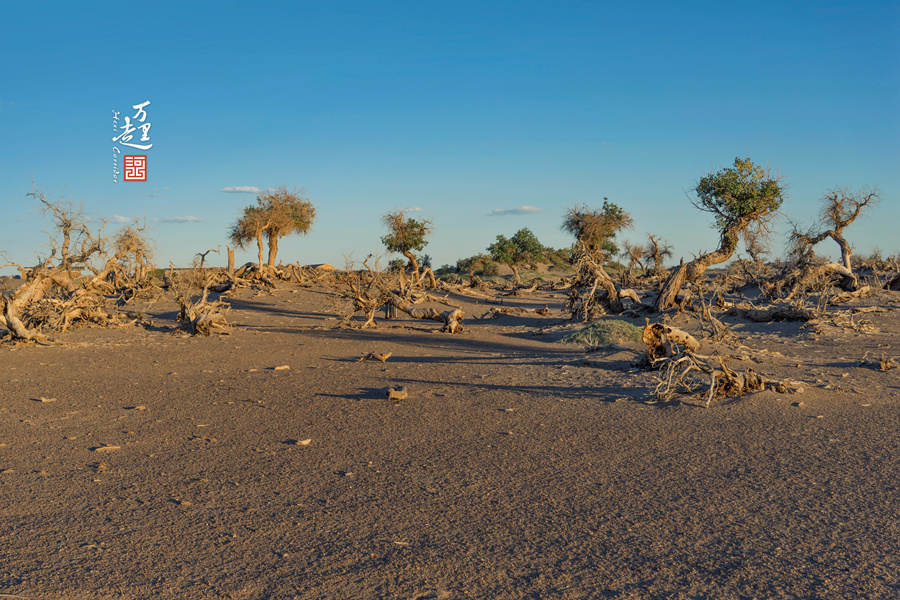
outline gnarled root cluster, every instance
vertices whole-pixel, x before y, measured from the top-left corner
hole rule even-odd
[[[220,298],[213,301],[209,301],[209,293],[223,288],[232,289],[229,285],[234,283],[236,279],[219,270],[206,270],[199,268],[181,271],[176,271],[173,266],[166,274],[166,280],[168,287],[174,294],[180,309],[176,319],[180,329],[194,335],[200,334],[208,336],[215,330],[223,330],[230,327],[225,318],[230,306]],[[200,297],[195,299],[195,292],[199,287]]]
[[[654,393],[663,401],[671,400],[679,393],[686,393],[697,398],[706,398],[706,408],[714,398],[733,397],[767,389],[780,393],[793,393],[792,389],[783,382],[772,380],[764,377],[750,367],[743,373],[735,371],[727,366],[723,357],[698,355],[686,352],[655,362],[661,373],[657,378],[658,384]]]
[[[208,336],[216,329],[225,329],[229,326],[225,318],[230,305],[219,299],[212,301],[208,301],[209,289],[205,287],[199,300],[193,301],[189,295],[179,295],[177,299],[180,309],[177,320],[182,329],[194,335],[200,334]]]
[[[0,297],[0,327],[7,330],[11,338],[44,342],[50,341],[44,332],[63,332],[80,323],[91,322],[106,326],[124,324],[113,301],[118,297],[118,304],[125,304],[136,296],[157,289],[147,278],[149,250],[138,228],[128,227],[114,239],[115,252],[111,255],[104,252],[109,240],[94,235],[80,223],[76,232],[68,213],[51,204],[57,211],[58,220],[64,221],[64,241],[52,249],[51,254],[35,267],[28,269],[19,266],[24,281],[16,289],[4,292]],[[92,258],[106,257],[100,268],[92,266]],[[77,238],[80,250],[74,253],[72,243]],[[61,260],[55,261],[58,253]]]
[[[696,397],[706,397],[706,407],[714,398],[738,396],[768,388],[780,393],[792,391],[783,383],[765,378],[750,367],[743,374],[730,369],[722,356],[704,356],[696,353],[700,346],[698,341],[687,332],[659,323],[651,324],[648,318],[641,338],[647,347],[647,353],[643,361],[645,366],[661,371],[657,378],[658,384],[654,394],[663,401],[671,400],[679,393],[686,393]],[[709,387],[704,391],[704,385]]]
[[[691,335],[679,329],[660,323],[651,324],[648,317],[642,335],[642,340],[647,348],[647,361],[651,367],[660,359],[670,358],[681,352],[678,346],[691,353],[696,352],[700,346],[699,342]]]

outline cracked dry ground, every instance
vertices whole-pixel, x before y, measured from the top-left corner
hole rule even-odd
[[[900,386],[896,369],[885,372],[858,363],[865,352],[893,352],[900,335],[898,312],[875,314],[871,333],[838,330],[813,333],[790,324],[735,325],[746,345],[771,351],[773,359],[755,366],[769,376],[806,382],[802,396],[763,392],[703,409],[693,403],[647,404],[655,385],[652,374],[631,370],[632,351],[590,352],[554,341],[579,325],[563,320],[560,297],[540,296],[518,301],[521,306],[551,306],[552,314],[465,320],[462,335],[440,334],[436,323],[399,318],[372,330],[335,329],[325,290],[284,287],[271,295],[242,290],[232,302],[232,333],[202,339],[142,328],[82,329],[63,335],[64,347],[0,346],[0,593],[32,599],[493,598],[705,598],[900,598]],[[154,307],[157,326],[173,323],[174,306]],[[387,401],[386,389],[407,385],[408,400]],[[392,352],[387,362],[355,362],[369,352]],[[483,315],[489,307],[466,300],[467,315]]]

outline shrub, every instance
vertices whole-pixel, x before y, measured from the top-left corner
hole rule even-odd
[[[478,275],[495,275],[499,273],[499,265],[490,258],[487,254],[481,253],[468,258],[458,259],[456,267],[457,271],[461,273],[469,273],[473,272]]]
[[[578,343],[588,345],[599,345],[641,341],[642,329],[626,321],[618,319],[597,319],[583,329],[561,339],[561,343]]]

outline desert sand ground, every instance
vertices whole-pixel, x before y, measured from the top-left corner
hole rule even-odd
[[[634,343],[592,351],[557,340],[582,326],[562,314],[563,295],[542,291],[506,305],[551,308],[551,314],[482,318],[494,307],[461,297],[467,314],[462,334],[439,333],[440,324],[401,316],[368,330],[334,327],[337,314],[326,289],[283,284],[273,293],[242,289],[232,298],[227,335],[189,337],[173,331],[175,304],[152,305],[153,327],[83,328],[58,336],[63,345],[0,345],[0,598],[57,599],[317,599],[607,598],[638,599],[900,598],[900,367],[884,371],[867,358],[900,356],[900,312],[863,313],[850,324],[756,323],[724,318],[760,362],[744,361],[769,377],[800,382],[801,394],[761,392],[704,406],[701,400],[656,403],[654,373],[632,367],[642,348]],[[900,294],[883,293],[844,305],[900,308]],[[388,401],[388,387],[406,385],[407,400]],[[356,362],[369,352],[393,353],[387,362]]]

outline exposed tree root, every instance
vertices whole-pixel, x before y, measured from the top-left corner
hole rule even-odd
[[[651,324],[648,317],[642,335],[642,340],[647,347],[647,359],[650,365],[663,358],[670,358],[679,353],[678,346],[682,346],[686,352],[696,352],[700,346],[699,342],[691,335],[681,330],[659,323]]]
[[[722,356],[703,356],[686,352],[656,362],[661,371],[655,393],[661,400],[668,401],[672,399],[680,392],[687,393],[698,399],[706,398],[705,406],[708,408],[714,398],[741,396],[750,393],[769,389],[778,393],[796,393],[797,387],[792,388],[784,382],[772,380],[764,377],[750,367],[743,373],[729,369]],[[709,387],[703,390],[704,385]]]
[[[194,303],[186,293],[176,298],[181,310],[176,318],[182,328],[193,335],[202,334],[208,337],[215,329],[224,329],[228,327],[226,316],[229,306],[221,300],[210,302],[208,300],[209,288],[204,288],[200,299]]]
[[[415,308],[413,304],[407,301],[395,294],[389,294],[385,300],[389,304],[413,318],[431,320],[442,322],[445,326],[440,330],[451,333],[461,333],[464,329],[460,323],[464,317],[464,312],[458,308],[448,311],[440,312],[432,308]]]
[[[767,379],[751,368],[742,373],[730,369],[722,356],[708,356],[697,354],[699,343],[688,333],[659,323],[651,324],[648,318],[641,338],[647,347],[647,353],[643,360],[644,366],[661,371],[657,378],[658,384],[655,390],[656,396],[665,401],[671,400],[679,393],[687,393],[695,397],[706,398],[707,408],[714,398],[739,396],[768,388],[780,393],[793,392],[785,383]],[[703,392],[704,385],[709,387]]]

